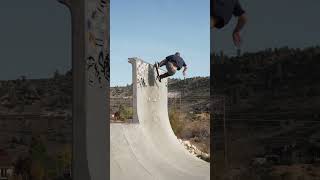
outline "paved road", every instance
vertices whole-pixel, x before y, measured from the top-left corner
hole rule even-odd
[[[129,124],[123,124],[117,123],[111,124],[111,141],[110,154],[111,180],[127,180],[131,179],[140,180],[210,180],[210,164],[191,155],[178,141],[171,128],[168,116],[167,101],[167,81],[158,82],[155,78],[155,73],[152,65],[136,58],[129,59],[133,67],[133,96],[134,112],[133,123]]]

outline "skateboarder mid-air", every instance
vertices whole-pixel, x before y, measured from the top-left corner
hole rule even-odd
[[[183,71],[183,76],[186,76],[187,65],[186,64],[182,57],[181,57],[179,52],[176,52],[175,54],[168,56],[163,60],[160,63],[156,62],[155,65],[157,72],[158,73],[158,71],[159,67],[166,66],[167,72],[163,74],[160,75],[158,74],[158,80],[161,82],[161,79],[165,78],[169,76],[173,76],[177,71],[181,70],[182,66],[184,68]]]

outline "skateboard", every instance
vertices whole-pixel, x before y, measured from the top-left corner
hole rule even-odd
[[[154,66],[156,70],[157,76],[158,81],[159,80],[160,83],[161,81],[159,71],[158,61],[157,63],[156,61]]]

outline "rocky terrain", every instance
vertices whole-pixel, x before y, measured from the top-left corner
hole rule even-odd
[[[206,161],[210,162],[210,154],[204,152],[200,150],[194,145],[187,140],[183,140],[179,139],[179,142],[193,155]]]

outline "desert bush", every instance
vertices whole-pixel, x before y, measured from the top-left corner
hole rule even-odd
[[[169,113],[169,117],[171,126],[176,136],[181,139],[186,139],[192,142],[192,144],[196,145],[202,152],[210,152],[210,133],[209,116],[204,114],[189,114],[177,111],[176,109],[172,109]]]
[[[129,119],[132,119],[133,115],[133,108],[131,107],[126,106],[122,105],[121,104],[119,108],[120,120],[125,121]]]
[[[196,138],[196,137],[201,139],[206,138],[210,136],[210,127],[207,121],[191,121],[193,122],[188,122],[183,129],[183,131],[181,133],[182,138],[188,138],[186,139],[192,138]]]
[[[181,122],[180,116],[181,114],[175,109],[173,109],[173,110],[169,112],[169,117],[171,126],[176,136],[181,137],[181,131],[183,130],[184,126],[184,124],[182,120]]]

